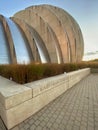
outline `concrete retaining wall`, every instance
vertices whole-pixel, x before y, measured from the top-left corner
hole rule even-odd
[[[84,69],[68,73],[66,73],[56,76],[44,79],[30,83],[22,85],[21,85],[9,80],[2,77],[0,77],[0,115],[4,122],[7,128],[9,129],[13,127],[19,123],[23,121],[42,108],[47,104],[63,93],[77,83],[83,78],[90,74],[90,69],[88,68],[86,69]]]

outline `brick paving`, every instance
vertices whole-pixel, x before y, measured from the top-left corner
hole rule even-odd
[[[98,74],[92,74],[90,75],[81,81],[73,87],[60,96],[38,112],[17,126],[10,130],[98,130]],[[4,127],[0,119],[0,130],[6,130]]]

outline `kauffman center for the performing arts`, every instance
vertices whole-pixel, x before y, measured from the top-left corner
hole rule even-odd
[[[79,62],[83,59],[82,58],[84,50],[84,44],[82,34],[80,28],[78,24],[73,17],[64,10],[60,8],[54,6],[48,5],[39,5],[35,6],[32,6],[18,12],[13,16],[14,17],[8,18],[4,17],[6,16],[0,15],[0,64],[4,64],[23,63],[37,62],[44,63],[62,63]]]

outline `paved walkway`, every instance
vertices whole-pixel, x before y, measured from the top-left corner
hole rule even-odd
[[[90,75],[81,81],[73,87],[67,91],[55,100],[53,101],[41,110],[34,115],[29,118],[11,130],[98,130],[98,74],[92,74]],[[5,130],[0,120],[0,130]]]

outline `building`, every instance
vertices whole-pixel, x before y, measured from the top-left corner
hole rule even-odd
[[[5,16],[0,15],[0,64],[24,63],[36,62],[47,63],[64,63],[79,62],[82,60],[84,49],[84,44],[82,34],[79,26],[73,17],[64,10],[60,8],[54,6],[48,5],[36,5],[38,6],[33,6],[26,8],[26,9],[16,13],[13,17],[9,18],[3,17]]]

